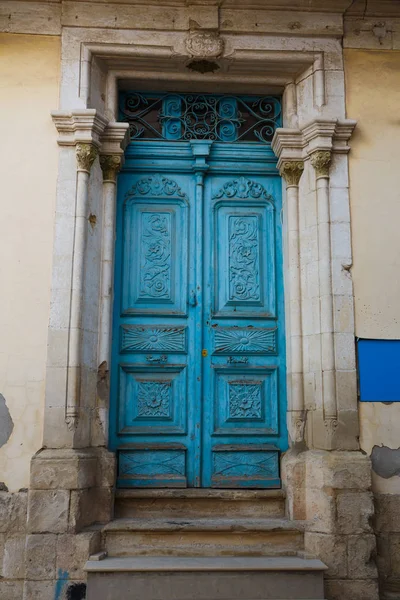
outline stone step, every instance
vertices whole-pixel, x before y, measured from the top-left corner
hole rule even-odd
[[[242,556],[201,558],[191,557],[153,557],[107,558],[101,561],[88,561],[85,566],[88,575],[87,588],[87,600],[167,600],[323,600],[323,573],[326,567],[321,561],[314,559],[303,559],[296,557],[285,557],[273,558],[257,557],[251,558]]]
[[[237,555],[260,556],[295,555],[303,549],[303,534],[302,525],[283,519],[217,518],[187,519],[178,518],[172,519],[146,519],[116,519],[103,528],[105,539],[105,549],[111,557],[146,556],[233,556]]]
[[[222,517],[226,516],[237,517],[268,518],[279,518],[285,516],[285,493],[281,490],[226,490],[192,489],[180,490],[176,489],[136,490],[120,490],[116,491],[115,508],[115,518],[178,517],[188,518],[197,517]]]

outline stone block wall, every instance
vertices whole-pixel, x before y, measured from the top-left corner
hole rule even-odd
[[[396,494],[378,494],[374,495],[375,505],[375,530],[377,545],[377,561],[379,573],[379,579],[381,596],[381,600],[398,600],[400,597],[400,496]]]
[[[305,550],[319,557],[328,567],[325,577],[326,581],[325,595],[330,600],[341,600],[348,598],[354,600],[375,600],[379,599],[376,553],[376,541],[373,529],[374,503],[371,488],[371,467],[369,458],[359,452],[344,452],[308,451],[297,454],[289,451],[284,458],[285,485],[288,496],[288,509],[290,518],[302,520],[306,520],[305,535]]]
[[[95,527],[89,531],[81,531],[90,525],[109,522],[112,516],[115,470],[115,456],[101,448],[92,448],[88,450],[41,450],[32,459],[30,489],[16,493],[0,492],[0,562],[2,566],[0,582],[0,600],[81,600],[85,598],[86,578],[83,568],[89,556],[101,548],[101,533]]]
[[[28,494],[27,490],[21,490],[20,492],[12,493],[5,491],[0,491],[0,596],[1,600],[18,600],[22,598],[25,573],[24,566],[25,558],[26,525]]]

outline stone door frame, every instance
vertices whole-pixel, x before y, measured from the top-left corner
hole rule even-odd
[[[283,127],[276,131],[272,145],[283,181],[284,256],[288,387],[288,427],[291,446],[298,448],[358,450],[358,418],[354,332],[353,290],[350,269],[352,262],[348,178],[348,142],[356,122],[345,118],[344,72],[340,39],[328,36],[314,37],[231,34],[220,36],[217,31],[201,30],[185,32],[115,30],[64,27],[62,35],[60,109],[51,114],[59,135],[59,161],[47,369],[44,445],[48,448],[84,448],[108,445],[108,369],[110,353],[116,176],[123,160],[127,137],[127,124],[117,122],[119,86],[166,90],[228,91],[283,94]],[[201,60],[208,60],[216,71],[204,74],[195,71]]]

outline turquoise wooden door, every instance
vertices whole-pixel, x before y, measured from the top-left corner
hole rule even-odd
[[[162,130],[163,140],[135,139],[128,148],[125,167],[119,177],[118,188],[113,351],[111,386],[110,433],[111,448],[118,452],[118,486],[123,487],[241,487],[262,488],[279,486],[279,452],[287,448],[283,287],[280,209],[280,181],[269,144],[215,140],[205,137],[185,142],[175,135],[182,133],[175,96],[175,106],[167,125],[172,132],[173,140]],[[161,109],[167,114],[166,102],[164,97]]]

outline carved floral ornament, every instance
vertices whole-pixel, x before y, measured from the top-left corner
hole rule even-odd
[[[103,180],[107,181],[116,182],[116,176],[121,167],[121,156],[117,155],[100,155],[100,164],[103,174]]]
[[[191,32],[185,40],[186,49],[191,56],[199,58],[216,58],[220,56],[224,49],[224,40],[215,32]]]
[[[322,177],[329,177],[329,171],[331,160],[331,152],[323,150],[314,152],[311,156],[311,163],[315,170],[317,178]]]
[[[286,161],[281,165],[280,172],[281,176],[284,177],[287,186],[298,186],[302,174],[304,169],[304,163],[301,161]]]
[[[78,167],[78,170],[85,171],[89,173],[92,166],[97,156],[98,152],[97,147],[89,143],[78,143],[76,146],[76,155]]]

